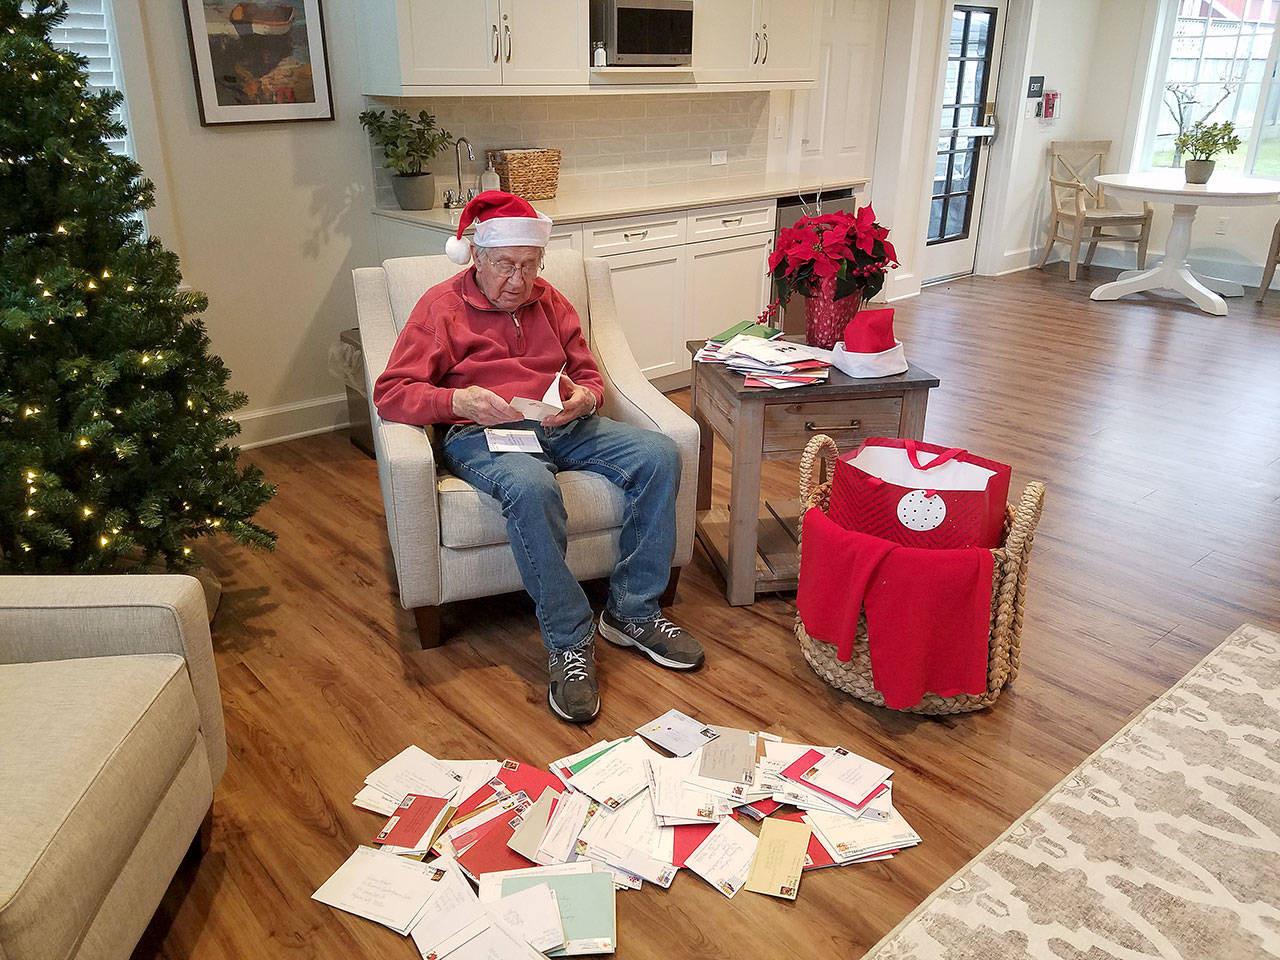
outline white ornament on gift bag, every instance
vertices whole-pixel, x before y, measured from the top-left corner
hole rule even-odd
[[[946,505],[943,497],[936,494],[929,496],[923,488],[909,491],[899,502],[897,508],[897,515],[900,522],[909,529],[921,532],[932,530],[941,525],[946,515]]]

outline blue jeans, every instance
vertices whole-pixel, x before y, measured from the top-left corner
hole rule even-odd
[[[618,563],[610,578],[608,612],[624,621],[637,622],[653,618],[658,612],[658,598],[668,582],[675,545],[675,502],[682,464],[676,443],[664,434],[626,425],[594,414],[558,427],[544,427],[530,420],[505,426],[534,430],[543,448],[543,453],[489,452],[483,427],[473,424],[452,425],[443,439],[443,460],[453,473],[498,500],[507,524],[507,532],[523,584],[534,601],[545,645],[551,651],[575,650],[594,639],[595,625],[588,599],[564,560],[567,547],[566,513],[555,473],[562,469],[595,472],[622,489],[625,502]]]

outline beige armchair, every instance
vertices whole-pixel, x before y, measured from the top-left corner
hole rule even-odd
[[[188,850],[202,852],[208,841],[213,792],[224,772],[227,757],[222,708],[203,591],[195,578],[174,575],[118,576],[0,576],[0,958],[128,959]]]
[[[439,645],[441,604],[523,589],[498,502],[445,470],[437,459],[432,429],[382,420],[370,402],[377,465],[402,605],[414,612],[421,646]],[[682,456],[682,475],[677,497],[677,538],[672,577],[662,602],[669,605],[680,569],[692,557],[699,434],[695,422],[651,385],[641,373],[617,320],[609,269],[601,259],[584,261],[576,251],[559,250],[546,253],[544,277],[574,305],[604,380],[603,414],[617,420],[667,434],[678,443]],[[353,272],[368,394],[372,398],[374,382],[385,368],[397,336],[419,298],[430,287],[456,274],[460,268],[443,256],[388,259],[381,267],[359,268]],[[568,515],[568,566],[579,580],[609,576],[617,564],[623,500],[620,490],[597,474],[563,470],[557,475]]]
[[[1076,281],[1080,246],[1089,243],[1084,265],[1091,265],[1098,243],[1117,243],[1136,244],[1138,268],[1145,269],[1152,216],[1151,206],[1145,202],[1141,213],[1109,205],[1103,191],[1103,186],[1094,179],[1104,171],[1111,141],[1052,141],[1049,146],[1050,162],[1049,187],[1052,210],[1047,239],[1038,267],[1043,269],[1055,243],[1061,241],[1070,244],[1068,263],[1069,281]],[[1113,232],[1117,227],[1136,228],[1136,233]]]

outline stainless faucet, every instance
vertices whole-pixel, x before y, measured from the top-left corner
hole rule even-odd
[[[474,161],[475,157],[469,140],[465,137],[458,137],[455,143],[455,153],[458,187],[456,196],[452,190],[445,190],[444,205],[445,209],[451,209],[465,206],[474,197],[476,192],[474,188],[464,189],[462,185],[461,168],[461,146],[465,143],[469,160]]]

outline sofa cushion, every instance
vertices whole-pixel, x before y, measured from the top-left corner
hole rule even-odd
[[[442,472],[439,476],[441,542],[445,547],[459,548],[508,543],[506,523],[497,500],[461,479]],[[618,527],[622,524],[624,501],[621,489],[598,474],[582,471],[561,471],[556,474],[567,513],[567,529],[570,536]]]
[[[0,876],[0,943],[6,956],[59,958],[70,957],[197,739],[198,712],[183,657],[158,653],[0,665]]]

